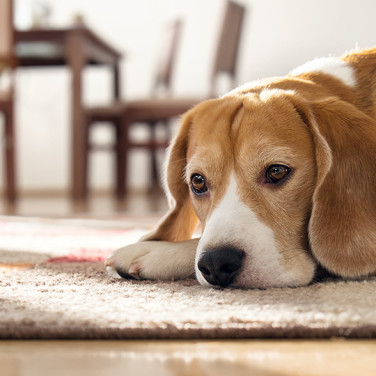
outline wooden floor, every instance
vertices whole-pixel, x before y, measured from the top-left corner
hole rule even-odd
[[[255,376],[259,375],[272,376],[282,375],[287,376],[335,375],[350,376],[376,375],[376,342],[335,340],[325,341],[270,341],[217,341],[213,342],[201,341],[196,342],[136,341],[70,341],[0,342],[0,375],[5,376],[55,376],[102,375],[115,376],[119,375],[155,376],[176,375],[183,376],[208,375],[219,376]]]
[[[0,341],[0,376],[46,376],[105,375],[111,376],[122,375],[153,376],[176,375],[183,376],[260,375],[271,376],[284,375],[288,376],[333,375],[349,376],[364,375],[376,375],[376,341],[332,339],[332,340],[300,341],[295,340],[209,341],[19,341]],[[162,213],[166,207],[165,198],[135,194],[120,204],[108,196],[100,196],[92,198],[87,206],[76,207],[65,197],[49,197],[45,196],[23,197],[16,208],[8,208],[0,200],[0,214],[7,214],[29,216],[107,218],[119,218],[123,216]]]
[[[143,215],[151,213],[155,214],[158,213],[162,215],[167,208],[167,202],[161,190],[149,195],[141,192],[134,192],[128,195],[124,201],[119,201],[115,199],[110,195],[105,193],[97,194],[90,197],[86,204],[73,204],[67,195],[55,193],[39,193],[34,192],[30,194],[21,195],[15,206],[9,206],[0,197],[0,215],[40,216],[55,217],[73,217],[75,216],[93,218],[120,217],[126,215]]]

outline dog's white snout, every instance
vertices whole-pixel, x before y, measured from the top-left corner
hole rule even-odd
[[[241,200],[235,176],[233,174],[226,192],[206,223],[205,228],[198,246],[196,257],[196,276],[201,285],[210,287],[217,286],[251,287],[260,288],[271,286],[278,280],[283,279],[283,285],[286,280],[291,281],[285,268],[282,264],[281,256],[278,252],[276,245],[273,230],[259,220],[255,212]],[[224,253],[220,254],[221,250],[230,248],[235,249],[240,253],[233,252],[231,257],[239,261],[227,263],[230,267],[226,266],[226,260],[229,256]],[[228,267],[227,273],[223,272]],[[209,250],[217,251],[206,252]]]

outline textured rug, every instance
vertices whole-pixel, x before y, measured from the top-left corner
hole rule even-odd
[[[108,277],[103,266],[103,260],[116,248],[135,241],[156,222],[156,218],[131,218],[113,221],[28,219],[11,217],[0,217],[0,338],[17,339],[173,339],[228,338],[281,338],[376,337],[376,279],[358,282],[349,282],[329,280],[306,287],[262,290],[218,290],[203,288],[194,280],[175,282],[163,282],[115,280]]]

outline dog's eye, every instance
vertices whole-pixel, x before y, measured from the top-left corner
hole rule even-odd
[[[202,175],[198,174],[193,174],[191,177],[191,188],[194,194],[196,195],[200,195],[206,192],[207,192],[208,189],[206,184],[205,179]]]
[[[291,170],[289,167],[282,165],[271,165],[271,166],[267,168],[265,176],[266,180],[265,182],[271,184],[276,184],[283,181],[285,179],[286,179],[289,174]]]

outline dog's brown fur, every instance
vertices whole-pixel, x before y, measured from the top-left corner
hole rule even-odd
[[[376,270],[376,48],[345,55],[342,59],[354,73],[356,84],[352,86],[335,76],[324,72],[314,71],[256,82],[238,89],[221,98],[202,102],[184,116],[181,127],[170,149],[167,167],[166,187],[172,207],[154,232],[143,240],[177,242],[190,239],[199,221],[205,226],[224,196],[231,179],[236,179],[240,201],[254,212],[261,223],[272,230],[283,268],[297,279],[289,285],[307,284],[313,277],[314,265],[318,263],[328,270],[342,277],[365,277]],[[282,163],[291,166],[293,172],[287,183],[277,188],[263,183],[264,169],[272,163]],[[197,197],[190,191],[190,177],[196,173],[206,176],[211,192],[205,198]],[[239,276],[232,285],[244,287],[266,287],[274,284],[256,282],[246,276]],[[246,263],[240,274],[246,273],[251,264]],[[117,264],[112,257],[109,267]],[[142,268],[142,264],[137,272],[142,276]],[[261,273],[258,281],[264,278]]]

